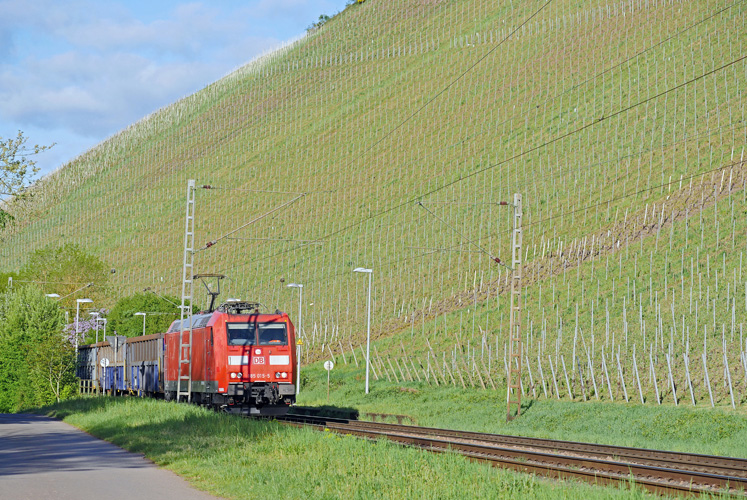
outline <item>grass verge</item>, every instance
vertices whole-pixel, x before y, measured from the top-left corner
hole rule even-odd
[[[327,376],[321,362],[302,369],[303,378],[299,404],[312,406],[329,405],[356,408],[364,419],[367,413],[406,415],[418,425],[598,443],[747,458],[747,416],[742,408],[737,410],[702,407],[626,403],[614,402],[576,402],[552,400],[525,400],[521,418],[506,423],[505,386],[496,390],[464,389],[460,386],[431,386],[423,382],[398,384],[371,376],[371,393],[364,395],[365,367],[339,363],[330,374],[330,399],[327,403]]]
[[[411,498],[651,498],[637,489],[598,487],[572,482],[554,482],[473,463],[456,455],[427,453],[386,442],[369,442],[351,437],[289,427],[273,422],[261,422],[212,412],[192,406],[138,399],[85,398],[67,401],[37,411],[59,418],[96,436],[129,450],[143,454],[157,464],[184,476],[195,486],[212,494],[232,499],[253,498],[318,498],[322,499]]]

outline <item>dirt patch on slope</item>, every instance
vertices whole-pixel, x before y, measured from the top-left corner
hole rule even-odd
[[[614,253],[645,238],[654,236],[678,221],[699,215],[702,210],[709,208],[732,193],[744,190],[747,183],[747,160],[742,160],[684,181],[679,180],[646,190],[661,189],[660,200],[620,219],[599,231],[575,239],[567,244],[561,240],[545,243],[538,256],[523,265],[523,287],[529,286],[577,267],[588,261]],[[406,320],[395,318],[386,321],[381,328],[372,331],[371,336],[375,339],[384,338],[411,327],[413,322],[417,324],[483,301],[497,292],[502,295],[510,293],[510,271],[502,273],[500,278],[483,283],[478,287],[458,293],[446,299],[435,301],[407,316]],[[323,359],[322,353],[310,353],[310,360]]]

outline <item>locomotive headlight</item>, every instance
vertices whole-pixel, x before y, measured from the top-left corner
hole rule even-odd
[[[281,378],[287,378],[288,375],[287,372],[282,372],[281,374]]]
[[[276,378],[280,378],[281,375],[280,372],[276,372],[275,375]]]
[[[242,378],[242,374],[240,373],[236,373],[236,378],[240,379]]]
[[[236,377],[236,373],[232,372],[231,371],[230,376],[233,379],[237,378]]]
[[[261,349],[259,349],[259,348],[255,350],[255,355],[261,355],[262,352]]]

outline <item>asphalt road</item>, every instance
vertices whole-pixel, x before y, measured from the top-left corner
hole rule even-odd
[[[169,500],[204,500],[216,498],[190,487],[186,481],[168,470],[160,469],[140,455],[133,454],[106,442],[93,437],[65,423],[42,416],[22,414],[0,414],[0,500],[35,499],[78,500],[158,499]]]

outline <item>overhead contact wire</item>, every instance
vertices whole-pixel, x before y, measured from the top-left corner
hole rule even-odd
[[[510,269],[512,269],[504,263],[497,257],[492,254],[487,250],[473,241],[443,219],[439,217],[433,212],[423,205],[419,200],[416,204],[428,212],[432,216],[448,227],[454,232],[458,235],[466,240],[470,244],[476,247],[482,252],[490,257],[490,259],[501,265]]]
[[[702,176],[745,164],[747,160],[742,160],[722,165],[709,170],[693,174],[671,181],[635,191],[589,205],[534,221],[523,225],[523,227],[529,227],[570,215],[613,203],[628,198],[640,195],[641,194],[663,188]],[[443,250],[452,250],[464,244],[460,244],[451,247],[447,247]],[[513,230],[508,230],[501,233],[510,234]],[[485,238],[479,238],[478,241]]]
[[[194,251],[196,253],[211,247],[220,241],[228,237],[246,227],[294,203],[306,195],[304,192],[291,200],[259,216],[229,232],[209,242],[204,246]]]

